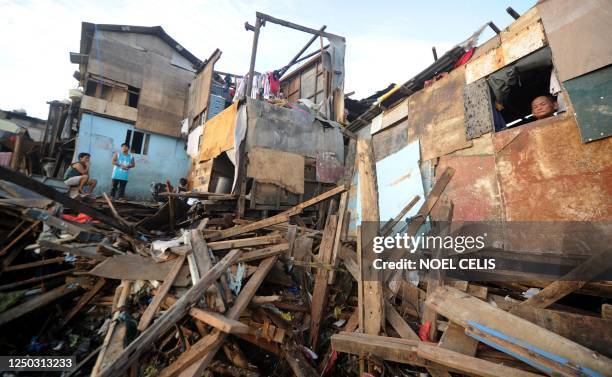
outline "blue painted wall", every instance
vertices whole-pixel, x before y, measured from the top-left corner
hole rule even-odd
[[[184,149],[184,141],[170,137],[151,133],[147,155],[133,154],[135,161],[136,167],[130,170],[129,180],[126,189],[126,197],[132,199],[147,200],[151,198],[150,187],[152,182],[165,182],[168,178],[172,184],[176,185],[179,179],[187,176],[190,164],[190,160]],[[134,125],[86,113],[82,114],[76,146],[75,156],[82,152],[91,153],[91,165],[90,172],[92,177],[98,180],[98,185],[94,193],[110,192],[112,171],[113,167],[111,162],[113,153],[120,151],[120,146],[125,140],[127,130],[134,130]]]

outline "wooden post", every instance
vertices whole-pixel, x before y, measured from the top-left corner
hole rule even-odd
[[[252,89],[253,78],[255,67],[259,35],[262,24],[261,18],[257,15],[255,26],[253,32],[254,32],[253,39],[251,56],[248,76],[245,79],[247,80],[247,84],[246,88],[245,97],[246,98],[250,97]]]
[[[380,271],[374,269],[372,264],[373,260],[372,241],[379,231],[379,218],[378,197],[375,168],[371,140],[360,139],[357,143],[357,150],[360,194],[361,204],[361,230],[360,255],[359,262],[361,266],[360,271],[363,289],[361,305],[364,314],[363,329],[365,334],[378,335],[384,324],[384,308],[382,284]]]
[[[23,141],[23,133],[19,133],[15,135],[15,140],[13,152],[10,164],[10,167],[15,170],[18,170],[19,166],[19,160],[20,160]]]

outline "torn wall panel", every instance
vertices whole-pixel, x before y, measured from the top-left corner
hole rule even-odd
[[[612,63],[612,45],[609,38],[612,33],[612,3],[608,0],[592,0],[584,1],[559,0],[541,2],[537,4],[551,47],[560,81],[565,81],[602,67]]]
[[[248,123],[246,139],[246,152],[255,147],[261,147],[298,154],[315,159],[318,151],[334,153],[340,161],[344,161],[344,149],[343,136],[338,127],[325,125],[304,111],[295,109],[288,109],[270,104],[264,101],[247,99],[247,115]]]
[[[451,72],[448,76],[434,83],[429,87],[418,92],[409,97],[409,116],[408,142],[419,138],[421,143],[421,160],[426,160],[445,155],[454,151],[472,146],[471,141],[466,141],[465,134],[463,95],[463,89],[465,85],[465,67],[460,67]]]
[[[284,152],[263,148],[253,148],[248,153],[247,176],[254,179],[259,182],[273,184],[280,186],[294,193],[300,194],[304,194],[304,157],[296,154]]]
[[[237,101],[213,118],[206,122],[204,126],[201,149],[200,150],[199,161],[205,161],[213,158],[230,149],[234,148],[234,132],[236,125],[236,120],[238,104]]]
[[[500,36],[501,42],[500,46],[487,52],[466,64],[466,82],[469,84],[490,74],[542,47],[546,44],[546,39],[541,22],[536,22],[517,32],[513,31],[504,31]]]
[[[582,145],[575,120],[570,114],[565,114],[494,134],[498,177],[501,186],[507,221],[592,221],[609,219],[612,215],[612,156],[612,137]]]

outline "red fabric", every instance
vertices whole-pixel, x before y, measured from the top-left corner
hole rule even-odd
[[[475,48],[473,48],[468,51],[455,63],[454,68],[460,67],[462,65],[468,62],[472,56],[475,50]]]
[[[276,96],[278,97],[280,90],[280,80],[275,80],[272,72],[269,72],[268,74],[268,78],[270,85],[270,92]]]
[[[80,213],[76,216],[74,216],[66,214],[62,214],[62,218],[65,220],[69,221],[83,224],[84,223],[90,223],[88,222],[95,223],[99,223],[99,221],[95,220],[91,217],[85,214],[81,213]]]
[[[431,321],[427,321],[421,325],[419,329],[418,335],[421,340],[424,341],[431,341],[429,337],[431,325]]]

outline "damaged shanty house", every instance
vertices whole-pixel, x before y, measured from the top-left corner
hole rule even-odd
[[[188,138],[188,150],[193,159],[191,178],[194,191],[232,194],[238,197],[238,214],[243,216],[246,210],[268,211],[286,209],[329,189],[342,179],[349,139],[341,124],[344,120],[344,38],[321,31],[321,35],[329,38],[330,42],[313,56],[302,57],[303,52],[317,39],[316,34],[309,42],[285,67],[261,74],[253,71],[237,78],[233,103],[220,113],[210,118],[212,78],[217,74],[213,67],[222,54],[217,50],[205,63],[190,87],[189,116],[191,131]],[[287,74],[289,68],[305,58],[306,62]],[[269,23],[275,23],[273,18],[262,15]],[[253,64],[257,53],[253,52]],[[231,77],[224,82],[231,82]]]
[[[78,154],[84,152],[91,154],[91,176],[99,181],[95,193],[110,192],[113,153],[118,152],[122,143],[130,143],[130,152],[134,157],[136,169],[131,176],[127,196],[133,199],[145,199],[150,197],[152,184],[168,180],[174,184],[187,175],[189,168],[189,158],[185,151],[185,144],[181,136],[181,123],[186,117],[185,112],[189,86],[202,62],[171,37],[160,27],[151,27],[82,23],[80,52],[70,54],[71,62],[79,65],[75,76],[83,89],[82,93],[74,93],[72,98],[77,107],[74,128],[74,154],[69,161],[75,161]],[[57,169],[55,174],[64,174]]]
[[[440,249],[429,250],[432,256],[448,256],[456,261],[469,258],[495,258],[495,271],[476,271],[463,275],[449,270],[423,276],[386,271],[355,277],[363,280],[360,332],[346,331],[331,337],[332,349],[358,356],[368,372],[400,374],[397,362],[426,368],[431,376],[462,374],[490,376],[569,375],[609,376],[612,372],[610,299],[612,192],[612,116],[610,112],[612,85],[612,51],[608,36],[612,30],[608,17],[612,10],[609,2],[542,1],[521,16],[509,8],[516,20],[503,31],[490,24],[497,34],[482,45],[475,45],[478,33],[438,58],[428,68],[402,85],[392,86],[363,101],[347,100],[350,122],[347,128],[359,136],[357,155],[358,172],[351,189],[349,238],[365,231],[365,221],[383,221],[382,234],[390,234],[401,226],[408,235],[415,235],[426,218],[444,225],[438,234],[485,234],[486,248],[446,254]],[[550,104],[544,117],[531,103],[542,98]],[[341,255],[346,267],[360,260],[355,253]]]
[[[608,376],[611,370],[612,308],[610,304],[610,230],[610,125],[605,99],[609,90],[610,46],[605,40],[606,8],[596,1],[580,3],[558,0],[538,4],[516,20],[488,41],[477,46],[477,33],[444,54],[404,85],[392,86],[360,102],[344,98],[344,39],[321,28],[316,30],[257,12],[255,26],[245,25],[254,38],[250,69],[237,75],[215,71],[219,50],[195,69],[188,86],[186,111],[191,190],[159,194],[169,200],[163,205],[111,200],[75,200],[18,172],[0,166],[0,202],[2,239],[0,246],[0,353],[12,355],[74,355],[78,366],[66,375],[121,376],[280,376],[462,376]],[[373,269],[372,236],[398,233],[444,235],[475,231],[487,231],[486,248],[449,255],[440,247],[420,247],[424,258],[497,258],[497,270],[458,275],[452,271],[433,273]],[[300,30],[313,36],[288,64],[264,73],[255,72],[258,38],[277,25]],[[531,98],[554,90],[557,113],[531,122]],[[318,38],[323,40],[313,54],[304,54]]]

